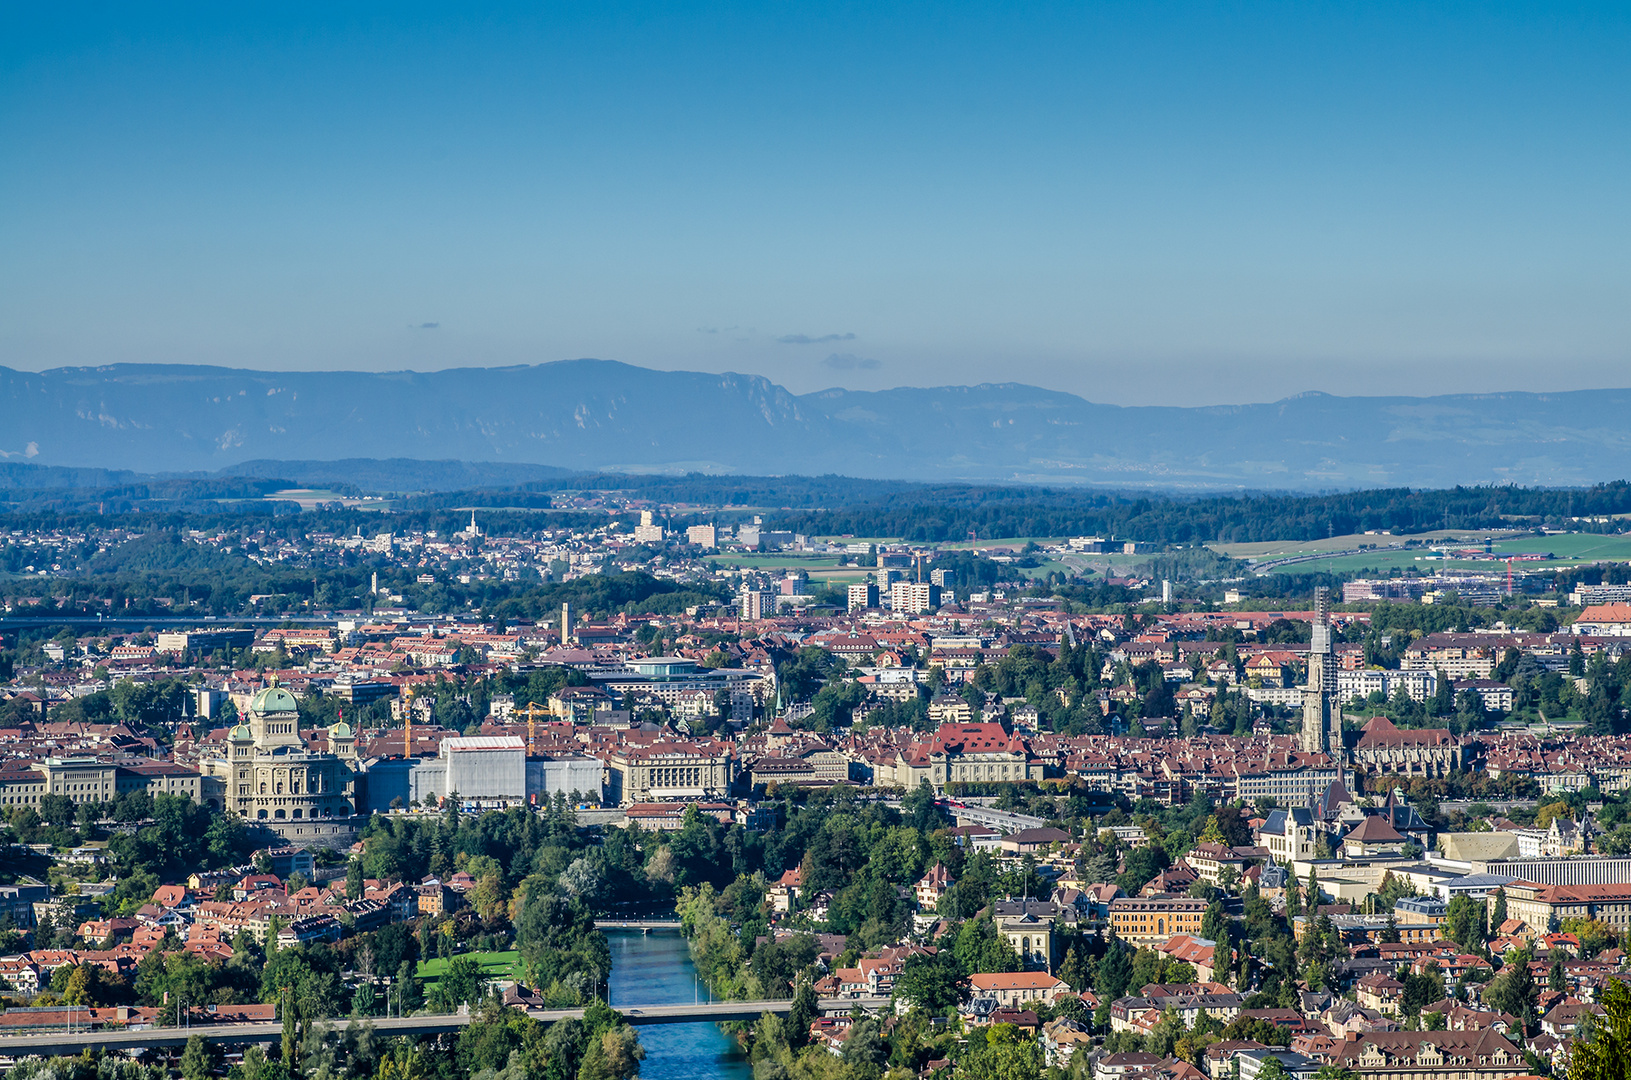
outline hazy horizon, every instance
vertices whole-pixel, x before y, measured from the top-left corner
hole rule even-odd
[[[1423,398],[1471,395],[1498,396],[1510,394],[1560,394],[1631,389],[1631,373],[1622,378],[1621,384],[1533,390],[1516,387],[1502,387],[1444,391],[1439,393],[1413,393],[1406,390],[1337,394],[1322,390],[1287,391],[1272,397],[1242,397],[1238,399],[1187,403],[1159,401],[1122,402],[1098,399],[1067,389],[1019,379],[988,379],[981,382],[949,382],[891,383],[885,380],[871,386],[848,386],[838,381],[814,386],[807,390],[793,389],[765,373],[735,370],[705,371],[701,369],[638,364],[601,357],[571,357],[553,361],[507,364],[472,364],[369,369],[348,366],[259,368],[223,363],[175,364],[179,367],[213,368],[259,374],[431,374],[460,370],[485,371],[586,362],[609,362],[646,370],[763,378],[799,396],[841,391],[869,393],[896,390],[930,390],[995,385],[1021,385],[1052,392],[1072,394],[1094,404],[1125,407],[1160,406],[1199,408],[1272,404],[1317,394],[1346,398]],[[33,369],[0,364],[0,368],[43,374],[53,371],[115,367],[121,364],[140,365],[148,362],[123,362],[99,365],[60,365],[56,367]],[[0,450],[0,461],[6,458]]]
[[[1631,10],[1614,6],[1321,7],[1255,2],[1227,6],[878,4],[810,8],[624,3],[581,9],[286,6],[275,10],[13,12],[0,60],[0,364],[21,370],[128,363],[198,363],[263,370],[433,370],[599,357],[657,369],[759,374],[795,392],[1021,381],[1108,404],[1238,405],[1314,391],[1353,396],[1580,390],[1625,385],[1631,326],[1625,76],[1631,65]]]

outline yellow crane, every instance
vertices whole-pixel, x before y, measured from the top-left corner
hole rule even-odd
[[[531,758],[535,753],[535,740],[536,722],[540,717],[547,718],[553,715],[551,711],[535,702],[529,702],[527,709],[514,709],[514,715],[526,718],[528,727],[527,744],[527,755]]]

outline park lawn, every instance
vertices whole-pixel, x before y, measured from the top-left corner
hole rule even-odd
[[[519,951],[510,951],[461,954],[476,960],[480,964],[482,976],[490,980],[519,978],[521,971],[521,963]],[[437,983],[450,964],[448,957],[418,962],[417,977],[428,984]]]

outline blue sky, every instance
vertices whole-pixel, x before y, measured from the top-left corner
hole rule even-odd
[[[127,361],[374,370],[522,363],[595,355],[655,367],[759,372],[796,390],[1017,380],[1117,403],[1267,401],[1309,389],[1356,395],[1631,385],[1631,230],[1628,226],[1631,9],[1615,5],[1225,3],[550,5],[459,11],[410,5],[13,6],[0,16],[0,364],[27,369]]]

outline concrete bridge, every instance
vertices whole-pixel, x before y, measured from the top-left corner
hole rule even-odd
[[[639,930],[643,931],[658,930],[682,930],[682,923],[676,919],[613,919],[597,918],[594,923],[597,930]]]
[[[949,811],[958,825],[979,825],[991,828],[1002,834],[1008,834],[1045,826],[1047,821],[1039,817],[1002,811],[977,805],[948,805],[941,803]]]
[[[61,1029],[31,1034],[0,1036],[0,1060],[12,1062],[23,1057],[73,1055],[87,1049],[115,1052],[136,1052],[152,1049],[179,1050],[195,1033],[220,1046],[278,1042],[282,1035],[282,1022],[260,1022],[67,1033]],[[790,1014],[791,1000],[629,1006],[617,1008],[629,1024],[638,1026],[706,1022],[753,1021],[765,1013]],[[388,1036],[435,1036],[459,1032],[473,1020],[467,1012],[453,1014],[367,1019],[377,1034]],[[859,1007],[872,1012],[887,1005],[888,998],[821,999],[818,1005],[823,1014],[846,1014]],[[581,1020],[583,1009],[527,1010],[529,1017],[546,1024],[569,1018]],[[350,1021],[337,1019],[320,1022],[341,1028]]]

